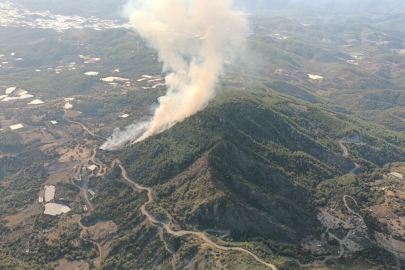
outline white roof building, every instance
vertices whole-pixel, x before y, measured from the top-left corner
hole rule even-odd
[[[25,95],[21,95],[18,99],[24,99],[33,98],[34,96],[35,95],[27,94],[23,94]]]
[[[27,104],[30,105],[37,105],[44,104],[44,102],[38,99],[34,100]]]
[[[56,125],[58,122],[54,120],[50,121],[53,125]]]
[[[402,180],[404,179],[404,176],[403,175],[399,173],[392,172],[388,174],[394,177],[398,178]]]
[[[97,169],[97,166],[93,164],[94,165],[92,165],[87,168],[91,171],[95,171],[93,170]]]
[[[45,205],[45,209],[44,214],[50,215],[52,216],[56,216],[60,215],[64,213],[69,213],[67,212],[72,211],[70,210],[72,209],[67,206],[62,204],[51,203],[49,203]]]
[[[55,195],[55,186],[46,186],[45,189],[45,202],[49,202],[53,200]]]
[[[129,81],[129,79],[118,77],[108,77],[100,79],[105,82],[109,82],[120,81]]]
[[[96,76],[100,73],[99,72],[95,72],[92,71],[84,73],[85,75],[90,76]]]
[[[310,79],[314,80],[318,80],[323,79],[323,77],[318,75],[308,74],[307,74]]]
[[[10,94],[16,90],[16,87],[9,87],[11,88],[7,88],[5,92],[5,94],[8,94],[6,95]]]
[[[10,129],[13,130],[17,130],[25,127],[21,124],[16,124],[18,125],[14,125],[10,126]]]

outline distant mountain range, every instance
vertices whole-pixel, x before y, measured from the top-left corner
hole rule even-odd
[[[381,13],[405,11],[405,4],[403,0],[236,0],[236,5],[241,8],[248,11],[278,10],[294,10],[296,9],[323,12],[362,12]]]

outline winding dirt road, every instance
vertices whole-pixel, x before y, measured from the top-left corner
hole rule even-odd
[[[63,108],[64,112],[63,119],[69,122],[70,123],[76,124],[81,126],[86,132],[92,136],[97,138],[106,140],[107,138],[100,136],[97,135],[90,131],[86,126],[79,122],[66,119],[66,115],[67,111],[64,106]]]
[[[347,147],[343,144],[346,142],[342,141],[338,141],[339,144],[343,152],[343,154],[342,152],[343,157],[349,157],[349,153]]]
[[[80,234],[80,238],[85,239],[83,240],[88,241],[92,243],[97,246],[97,247],[99,251],[99,256],[94,262],[97,268],[99,268],[101,264],[102,259],[103,261],[103,256],[102,249],[101,245],[95,241],[92,240],[88,238],[84,238],[84,233],[87,233],[87,227],[83,226],[80,220],[78,220],[78,222],[79,226],[82,230]]]
[[[277,270],[276,266],[272,264],[266,262],[261,259],[257,256],[251,252],[245,249],[238,247],[229,247],[221,246],[215,243],[207,237],[204,233],[200,232],[190,231],[173,231],[166,223],[160,222],[155,219],[147,212],[146,207],[149,203],[153,202],[153,188],[144,187],[140,185],[135,183],[128,178],[126,171],[119,160],[115,160],[112,165],[118,164],[122,172],[122,176],[130,185],[135,187],[139,191],[147,191],[148,195],[148,201],[141,208],[141,212],[148,218],[150,225],[162,227],[170,234],[177,237],[181,236],[190,235],[194,235],[198,237],[208,244],[216,248],[221,250],[232,251],[239,251],[247,254],[251,256],[258,262],[268,267],[273,270]]]
[[[247,250],[239,247],[229,247],[221,246],[215,243],[207,237],[204,233],[200,232],[188,231],[174,231],[166,224],[162,222],[157,221],[146,209],[147,205],[153,202],[153,189],[151,188],[142,186],[134,182],[129,178],[125,169],[122,165],[120,161],[117,159],[113,161],[111,168],[116,164],[118,164],[120,168],[122,173],[122,177],[133,187],[139,192],[143,191],[147,191],[148,200],[140,209],[143,215],[145,215],[152,226],[157,226],[163,228],[170,234],[176,236],[194,235],[198,237],[208,244],[218,249],[229,251],[239,251],[247,254],[251,256],[258,262],[264,265],[273,270],[278,270],[274,264],[268,263],[258,257],[258,256]],[[96,135],[90,131],[87,127],[80,123],[79,122],[67,120],[69,122],[77,124],[81,126],[86,132],[95,137],[106,139],[106,138]],[[100,258],[99,260],[101,263],[102,259],[101,247],[98,243],[94,242],[99,248],[100,254]],[[86,201],[90,202],[85,194]],[[166,244],[165,248],[169,250]],[[173,260],[173,268],[175,266]],[[176,255],[172,252],[173,256]],[[80,223],[79,225],[84,226]]]
[[[343,201],[345,206],[349,213],[350,213],[359,217],[362,221],[364,223],[363,219],[358,213],[354,211],[348,206],[347,201],[346,199],[349,198],[353,200],[355,202],[356,206],[360,208],[357,202],[353,197],[348,195],[344,195],[343,197]]]
[[[342,140],[338,140],[338,143],[342,150],[342,156],[346,158],[350,157],[349,156],[349,152],[347,148],[347,147],[343,144],[348,142]],[[355,167],[354,168],[350,170],[349,174],[355,174],[355,172],[359,170],[361,167],[356,163],[354,163]]]

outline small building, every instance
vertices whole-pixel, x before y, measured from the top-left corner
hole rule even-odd
[[[402,174],[394,172],[392,172],[388,174],[389,176],[389,177],[394,178],[401,179],[399,180],[404,180],[404,176]]]
[[[34,95],[29,94],[25,94],[18,97],[19,100],[25,99],[34,98]]]
[[[91,71],[89,72],[84,73],[85,75],[90,76],[96,76],[100,73],[99,72]]]
[[[128,114],[124,114],[119,117],[124,118],[126,118],[130,116]]]
[[[87,205],[83,205],[83,210],[87,212],[88,210]]]
[[[39,196],[38,202],[42,203],[44,201],[44,197],[43,196]]]
[[[7,88],[5,92],[6,95],[10,94],[16,90],[18,88],[16,87],[9,87],[11,88]]]
[[[88,191],[93,197],[95,194],[95,193],[92,189],[88,189]]]
[[[98,168],[97,166],[93,164],[94,165],[92,165],[87,168],[91,171],[93,171]]]
[[[67,213],[72,210],[67,206],[62,204],[51,203],[49,203],[45,205],[45,209],[44,214],[53,216],[57,216],[62,214]]]
[[[53,125],[56,125],[58,122],[54,120],[50,121]]]
[[[16,124],[18,125],[14,125],[10,126],[10,129],[14,131],[15,130],[17,130],[25,127],[21,124]]]
[[[56,189],[55,191],[55,186],[46,186],[45,189],[45,202],[49,202],[54,200],[55,193]]]
[[[38,99],[34,100],[27,104],[30,105],[37,105],[44,104],[44,102]]]

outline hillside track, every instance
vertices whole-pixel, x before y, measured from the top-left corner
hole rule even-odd
[[[167,233],[177,237],[188,235],[193,235],[198,237],[206,243],[213,247],[221,250],[230,251],[239,251],[247,254],[251,256],[258,262],[273,270],[277,270],[277,268],[274,264],[268,263],[258,257],[258,256],[247,250],[239,247],[227,247],[219,245],[215,243],[210,239],[209,239],[205,233],[196,231],[186,231],[182,230],[178,231],[175,231],[170,228],[168,224],[161,222],[157,221],[146,209],[147,205],[153,202],[153,189],[151,188],[142,186],[134,182],[129,178],[125,169],[122,165],[120,161],[117,159],[113,161],[113,165],[118,164],[120,168],[122,173],[122,177],[132,186],[136,188],[139,192],[143,191],[147,191],[148,196],[148,200],[141,208],[142,214],[146,216],[149,222],[152,226],[156,226],[164,228],[167,232]]]
[[[219,245],[215,243],[207,237],[205,233],[201,232],[189,231],[174,231],[166,224],[162,222],[157,221],[146,209],[147,205],[153,202],[153,189],[149,187],[145,187],[134,182],[128,177],[126,170],[122,165],[119,159],[117,159],[112,162],[111,168],[116,164],[118,164],[121,170],[122,177],[138,192],[147,191],[148,199],[146,203],[142,205],[140,209],[143,215],[145,215],[152,226],[157,226],[163,228],[170,234],[174,236],[194,235],[198,237],[208,244],[215,248],[222,250],[229,251],[239,251],[247,254],[251,256],[258,262],[273,270],[278,270],[274,264],[268,263],[258,257],[258,256],[247,250],[239,247],[227,247]],[[106,139],[106,138],[96,135],[89,130],[86,126],[80,123],[75,121],[71,121],[67,120],[68,122],[80,125],[86,132],[92,136],[102,139]],[[98,264],[102,259],[101,247],[98,243],[94,242],[99,248],[100,254],[100,258]],[[176,255],[172,252],[173,256]],[[80,222],[81,228],[82,226]]]

